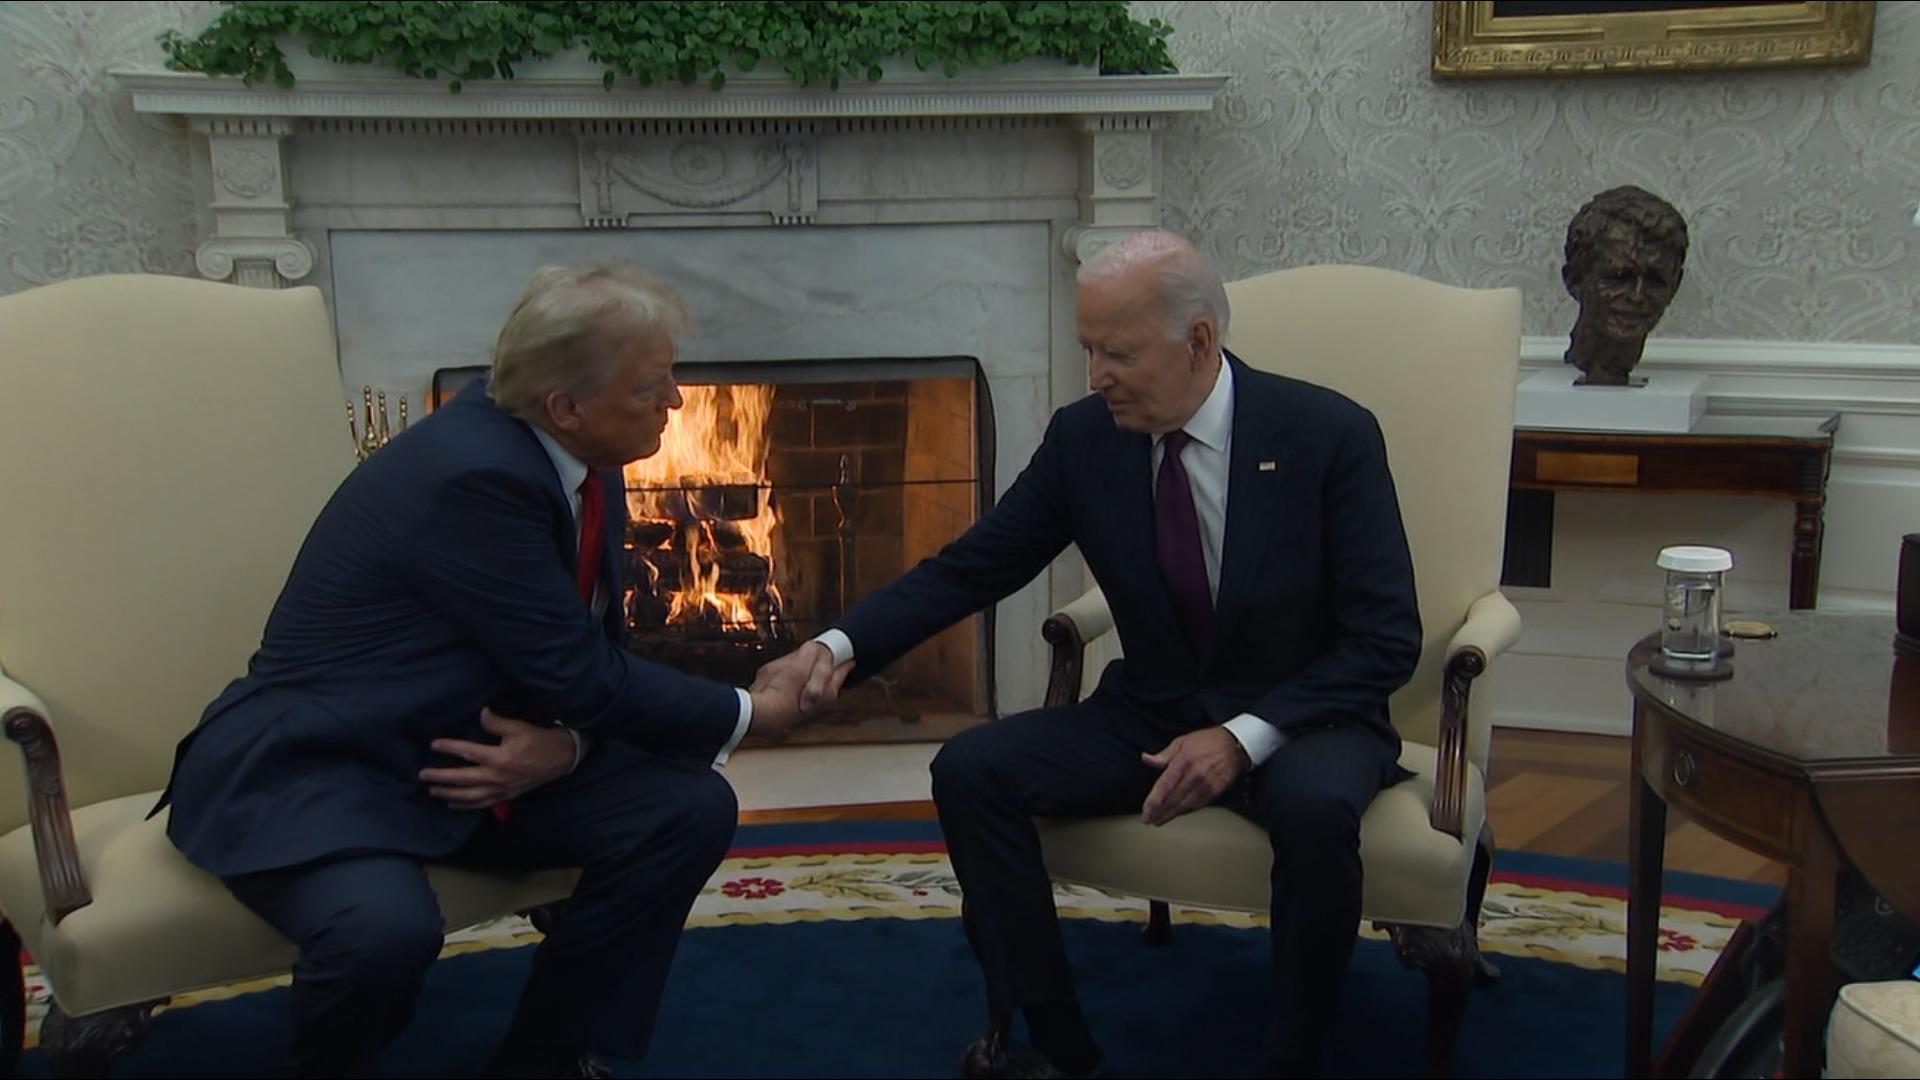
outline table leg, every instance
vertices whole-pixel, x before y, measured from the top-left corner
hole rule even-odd
[[[1661,1045],[1652,1065],[1653,1075],[1663,1077],[1691,1077],[1703,1052],[1748,997],[1750,988],[1742,973],[1749,966],[1755,933],[1755,923],[1743,920],[1733,933],[1687,1008],[1676,1022],[1673,1032]]]
[[[1787,989],[1783,1076],[1819,1078],[1824,1062],[1823,1034],[1837,987],[1831,952],[1834,927],[1839,857],[1827,832],[1816,823],[1810,828],[1803,863],[1790,869],[1787,901],[1788,933],[1786,967]]]
[[[1632,746],[1627,946],[1627,973],[1628,985],[1625,1076],[1635,1078],[1650,1076],[1657,936],[1661,902],[1667,805],[1646,782],[1642,770],[1641,726],[1647,721],[1637,701],[1634,710],[1634,737]]]
[[[1813,609],[1816,605],[1823,543],[1823,501],[1797,501],[1795,505],[1795,515],[1791,562],[1789,607],[1793,610]]]

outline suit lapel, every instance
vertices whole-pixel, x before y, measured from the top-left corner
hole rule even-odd
[[[624,615],[622,600],[624,587],[622,559],[627,519],[623,469],[609,468],[600,470],[604,495],[601,570],[601,581],[607,591],[608,603],[603,618],[608,634],[617,640],[623,637]]]
[[[1261,379],[1230,353],[1227,362],[1234,364],[1233,440],[1230,454],[1227,512],[1218,597],[1247,596],[1258,578],[1268,549],[1274,516],[1281,511],[1282,478],[1288,466],[1278,425],[1277,403]],[[1238,629],[1217,617],[1213,637],[1216,649]]]
[[[1115,531],[1117,566],[1141,568],[1142,593],[1148,609],[1147,625],[1164,628],[1164,638],[1198,658],[1181,627],[1166,586],[1158,567],[1152,467],[1152,436],[1115,429],[1116,445],[1108,460],[1117,463],[1118,472],[1112,481],[1117,489]],[[1095,479],[1096,483],[1110,482],[1105,476]]]
[[[526,452],[526,468],[546,481],[535,486],[542,491],[550,512],[555,543],[560,550],[569,580],[577,579],[579,562],[577,525],[571,500],[554,476],[552,460],[530,424],[507,415],[488,397],[486,379],[476,379],[461,391],[449,405],[486,410],[496,421],[517,428]],[[604,622],[607,633],[617,639],[623,636],[624,618],[621,601],[624,583],[621,557],[624,547],[626,516],[623,470],[604,468],[601,472],[604,499],[601,579],[608,591],[609,600]]]
[[[570,576],[577,573],[578,545],[574,535],[574,517],[569,494],[562,490],[554,472],[552,461],[530,423],[511,416],[500,410],[487,394],[485,379],[476,379],[456,397],[454,404],[466,401],[475,407],[487,409],[498,421],[516,429],[522,440],[526,470],[546,481],[535,486],[542,491],[550,513],[555,538]]]

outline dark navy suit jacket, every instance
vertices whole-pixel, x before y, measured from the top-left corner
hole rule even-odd
[[[1413,674],[1422,638],[1411,561],[1381,433],[1371,413],[1332,390],[1251,369],[1230,355],[1235,389],[1226,522],[1212,646],[1203,656],[1181,629],[1155,561],[1150,435],[1121,431],[1098,395],[1057,410],[1033,459],[1002,498],[961,538],[862,602],[838,624],[854,643],[858,677],[880,670],[926,637],[1017,590],[1071,543],[1077,545],[1112,611],[1125,654],[1103,673],[1101,688],[1198,727],[1250,712],[1287,734],[1345,722],[1367,725],[1397,746],[1384,703]]]
[[[337,489],[303,544],[245,675],[227,687],[180,746],[170,787],[169,835],[192,862],[222,876],[283,867],[332,856],[375,851],[437,857],[459,849],[484,817],[479,811],[455,811],[430,795],[416,774],[429,764],[455,764],[428,749],[438,736],[493,741],[477,725],[483,705],[510,715],[559,723],[668,754],[711,757],[729,740],[740,713],[736,691],[632,656],[622,649],[620,554],[627,516],[619,472],[608,469],[603,580],[612,599],[602,620],[594,617],[575,591],[577,543],[572,511],[550,459],[528,425],[498,410],[478,382],[370,457]]]

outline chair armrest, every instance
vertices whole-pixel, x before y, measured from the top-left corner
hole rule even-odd
[[[1450,662],[1465,649],[1477,649],[1488,660],[1504,652],[1518,641],[1522,628],[1520,613],[1500,591],[1494,591],[1483,596],[1470,605],[1466,620],[1450,641],[1447,654]]]
[[[1470,604],[1465,621],[1449,643],[1442,692],[1442,711],[1438,743],[1436,784],[1430,822],[1433,828],[1463,840],[1463,820],[1467,788],[1469,699],[1472,680],[1484,673],[1493,658],[1512,646],[1521,634],[1521,615],[1497,589]]]
[[[92,901],[79,858],[55,737],[43,702],[30,689],[0,673],[0,727],[22,750],[27,776],[28,815],[47,913],[55,924]]]
[[[1051,646],[1051,667],[1045,705],[1052,707],[1076,703],[1079,696],[1086,643],[1111,631],[1114,625],[1112,615],[1101,591],[1097,586],[1052,614],[1043,623],[1042,636]]]

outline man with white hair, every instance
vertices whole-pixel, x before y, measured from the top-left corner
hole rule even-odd
[[[292,988],[292,1071],[299,1076],[364,1076],[405,1025],[446,929],[423,862],[502,868],[584,867],[568,905],[539,948],[511,1027],[487,1070],[501,1076],[607,1076],[588,1051],[642,1056],[686,912],[729,847],[738,815],[732,788],[713,770],[749,730],[779,735],[798,718],[798,679],[735,690],[639,659],[623,650],[621,554],[627,515],[620,467],[657,452],[670,412],[682,405],[671,366],[689,315],[679,296],[642,272],[617,266],[537,271],[497,337],[490,381],[476,384],[373,455],[344,481],[312,527],[270,616],[259,651],[181,744],[170,789],[169,836],[193,863],[221,877],[237,898],[301,947]]]
[[[1076,999],[1033,819],[1139,812],[1152,825],[1218,802],[1267,827],[1273,844],[1271,931],[1275,1007],[1264,1064],[1269,1076],[1314,1074],[1358,928],[1361,897],[1358,820],[1379,789],[1404,777],[1385,702],[1414,672],[1421,639],[1410,558],[1381,434],[1371,413],[1332,391],[1249,368],[1222,348],[1230,313],[1220,277],[1188,241],[1151,230],[1100,251],[1079,271],[1076,322],[1095,394],[1057,411],[1033,459],[997,504],[962,537],[867,599],[779,665],[809,674],[802,707],[835,693],[840,663],[855,661],[854,678],[874,674],[930,635],[1014,592],[1075,543],[1109,604],[1125,651],[1084,703],[1023,713],[970,729],[947,742],[932,764],[934,800],[963,895],[966,932],[985,974],[990,1026],[963,1056],[963,1076],[1089,1076],[1102,1057]],[[1015,1009],[1024,1010],[1031,1045],[1013,1044],[1007,1032]]]

